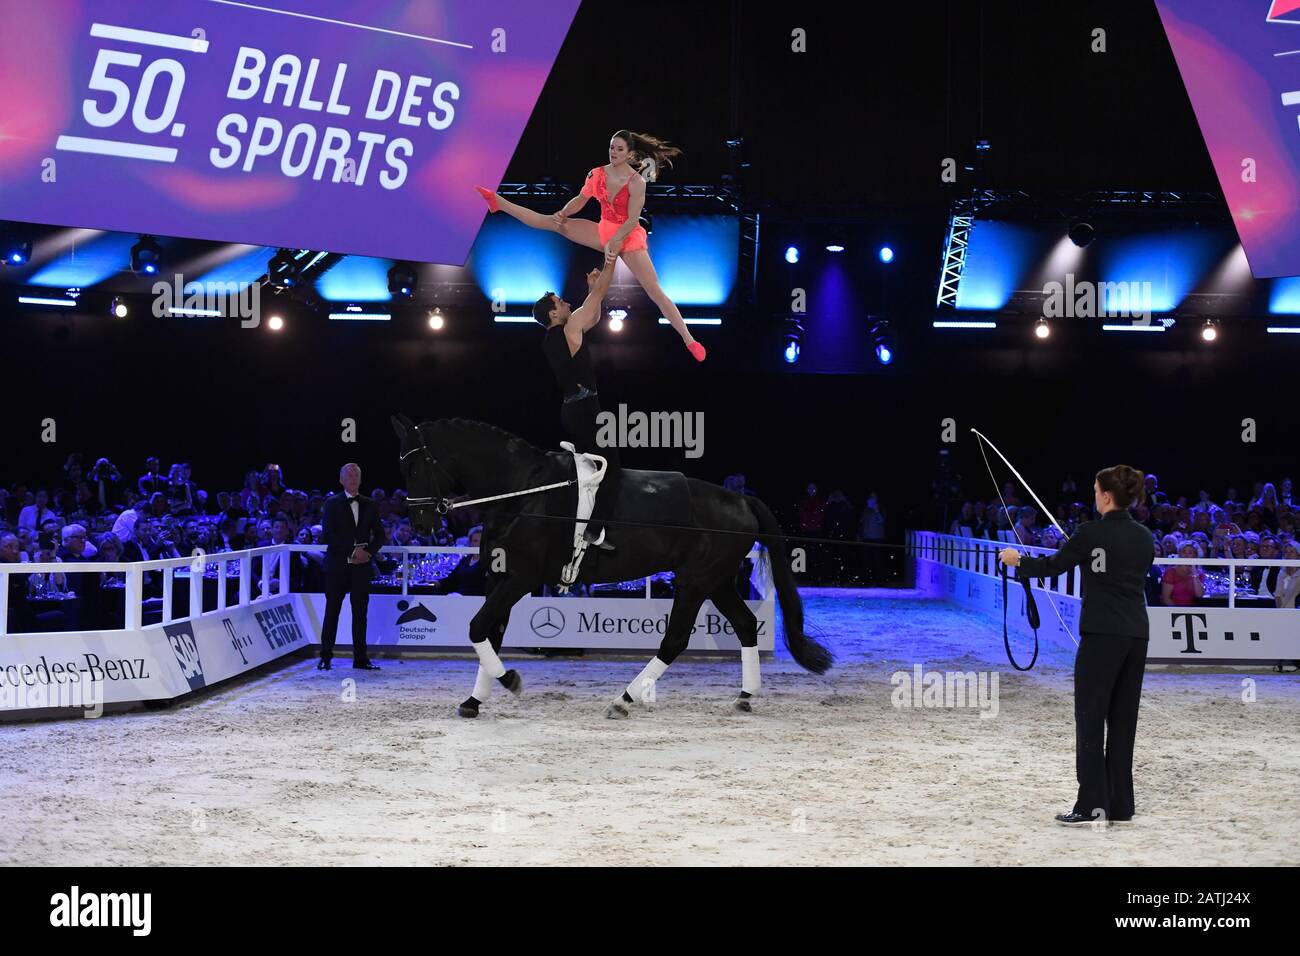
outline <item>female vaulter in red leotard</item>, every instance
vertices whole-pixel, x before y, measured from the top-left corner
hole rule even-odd
[[[555,214],[547,216],[514,204],[482,186],[475,186],[493,213],[501,211],[534,228],[557,232],[584,246],[603,251],[608,262],[620,257],[679,335],[694,358],[702,362],[706,356],[705,346],[694,340],[676,305],[661,287],[648,251],[646,231],[638,222],[644,204],[647,179],[654,181],[661,166],[671,166],[673,157],[682,151],[654,137],[624,129],[614,134],[609,143],[609,164],[590,170],[580,193]],[[600,223],[570,218],[584,207],[592,197],[601,203]]]

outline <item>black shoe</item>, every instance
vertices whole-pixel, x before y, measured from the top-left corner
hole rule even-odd
[[[378,665],[372,662],[367,660],[368,661],[356,662],[352,664],[353,669],[378,670],[380,669]]]
[[[471,695],[466,701],[459,705],[457,711],[459,717],[466,718],[478,718],[480,702]]]
[[[331,670],[331,660],[327,658],[318,659],[317,670]]]
[[[1094,823],[1101,823],[1106,826],[1109,822],[1100,817],[1095,819],[1087,815],[1072,811],[1071,813],[1057,814],[1055,817],[1056,822],[1062,825],[1069,826],[1077,826],[1090,825]]]

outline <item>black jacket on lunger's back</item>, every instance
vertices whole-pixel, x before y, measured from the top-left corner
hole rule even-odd
[[[1103,633],[1150,639],[1145,597],[1145,579],[1154,559],[1154,542],[1149,529],[1134,520],[1126,509],[1107,512],[1101,519],[1083,523],[1055,554],[1045,557],[1021,557],[1018,579],[1056,577],[1077,565],[1081,567],[1082,607],[1079,632]]]

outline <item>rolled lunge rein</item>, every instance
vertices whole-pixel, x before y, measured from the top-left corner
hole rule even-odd
[[[1013,655],[1009,641],[1008,624],[1008,592],[1009,588],[1008,567],[1001,564],[1003,616],[1003,630],[1004,646],[1009,661],[1016,670],[1025,671],[1031,670],[1037,659],[1039,648],[1038,630],[1040,626],[1040,617],[1028,578],[1016,579],[1023,585],[1025,600],[1025,612],[1028,623],[1034,634],[1034,651],[1030,663],[1023,667],[1019,665]]]

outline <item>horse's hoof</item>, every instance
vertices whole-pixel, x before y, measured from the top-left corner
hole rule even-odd
[[[512,669],[506,671],[498,681],[515,696],[521,696],[523,692],[523,683],[522,678],[516,670]]]
[[[457,711],[459,717],[466,718],[476,718],[479,716],[479,712],[478,708],[467,706],[464,704],[459,705]]]
[[[606,717],[610,719],[627,719],[630,715],[630,709],[620,700],[616,700],[608,706],[606,713]]]
[[[753,709],[749,699],[737,697],[733,703],[733,709],[738,712],[747,713],[752,713]]]

